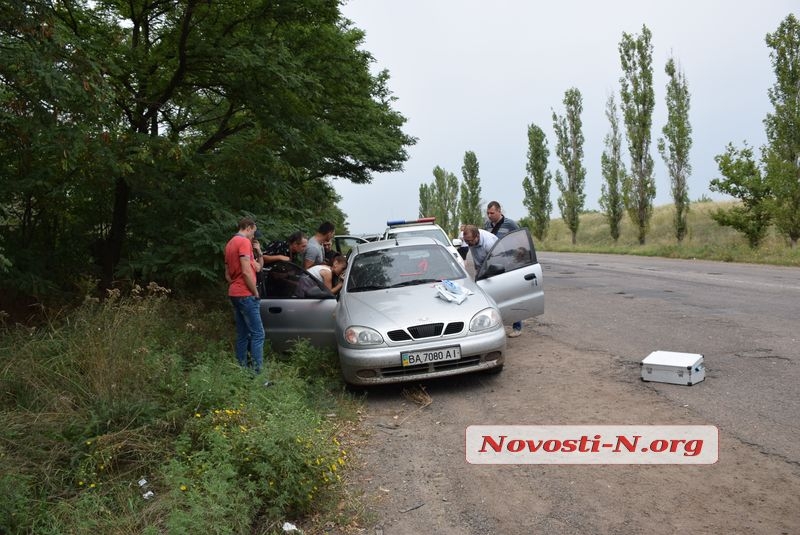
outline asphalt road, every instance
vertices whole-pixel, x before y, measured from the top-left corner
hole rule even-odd
[[[552,336],[587,351],[614,355],[621,377],[636,377],[641,360],[654,350],[663,350],[703,354],[706,365],[706,381],[690,387],[648,383],[662,395],[680,406],[690,406],[710,424],[769,455],[773,455],[795,465],[800,465],[800,269],[768,266],[615,255],[541,252],[538,257],[543,267],[546,300],[544,320]]]

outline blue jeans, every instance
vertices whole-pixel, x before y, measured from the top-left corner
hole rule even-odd
[[[253,371],[260,374],[263,364],[263,349],[265,336],[260,314],[260,301],[258,297],[252,296],[245,297],[230,297],[234,310],[237,335],[235,348],[237,360],[242,367],[248,368],[248,345],[250,350]]]
[[[515,330],[521,330],[522,328],[522,322],[520,321],[513,323],[512,328]]]

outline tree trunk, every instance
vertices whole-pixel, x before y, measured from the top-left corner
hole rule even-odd
[[[103,244],[100,261],[102,270],[99,290],[104,291],[111,288],[114,278],[114,273],[120,259],[121,251],[127,228],[127,214],[130,195],[130,187],[123,178],[117,178],[115,186],[114,206],[110,231]]]

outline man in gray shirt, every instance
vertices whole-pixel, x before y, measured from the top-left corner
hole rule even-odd
[[[335,233],[335,227],[333,223],[325,221],[319,226],[314,236],[308,240],[304,258],[304,270],[316,265],[325,263],[325,252],[323,244],[332,240]]]

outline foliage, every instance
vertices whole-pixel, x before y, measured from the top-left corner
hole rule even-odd
[[[421,217],[436,217],[436,223],[451,237],[457,236],[459,231],[458,208],[458,195],[459,187],[458,180],[454,174],[436,165],[433,171],[434,181],[427,185],[420,185],[420,208],[419,213]],[[423,212],[423,205],[426,209]]]
[[[41,297],[56,290],[74,290],[77,279],[98,278],[106,288],[115,277],[150,277],[188,286],[219,280],[218,260],[211,243],[224,244],[242,215],[254,215],[259,222],[273,221],[280,236],[294,226],[313,228],[322,220],[343,220],[330,179],[369,183],[373,173],[400,170],[414,139],[401,132],[405,119],[393,109],[387,73],[370,74],[371,55],[362,49],[364,34],[340,16],[338,0],[304,0],[282,4],[263,0],[228,2],[145,2],[5,2],[0,30],[0,164],[1,250],[12,266],[3,281],[4,290]]]
[[[0,533],[264,533],[277,530],[278,522],[330,506],[329,497],[336,488],[347,459],[337,424],[329,415],[347,408],[348,400],[339,397],[342,392],[335,355],[300,345],[286,362],[270,359],[271,375],[279,384],[270,389],[236,365],[229,343],[220,342],[233,332],[229,312],[206,308],[200,303],[180,303],[167,299],[164,289],[152,284],[146,289],[136,287],[129,298],[114,292],[102,303],[90,299],[77,311],[55,317],[45,327],[6,329],[0,353],[0,406],[4,425],[0,427]],[[142,496],[147,490],[155,494],[150,500]]]
[[[525,221],[530,219],[530,227],[533,235],[539,240],[544,239],[547,235],[552,207],[550,196],[551,175],[547,168],[549,153],[546,136],[541,128],[534,124],[528,126],[528,145],[526,169],[527,173],[522,183],[524,192],[523,203],[528,211],[528,218],[522,218],[520,224],[529,224]]]
[[[776,79],[775,83],[768,91],[770,101],[774,107],[774,112],[767,115],[764,122],[768,141],[766,153],[766,180],[772,190],[771,209],[775,224],[790,240],[792,247],[797,247],[797,243],[800,238],[800,22],[794,14],[789,14],[781,23],[775,32],[766,36],[766,43],[771,49],[770,56]]]
[[[601,186],[601,194],[599,203],[603,210],[609,226],[610,235],[615,243],[620,237],[620,226],[624,213],[624,206],[621,188],[625,178],[625,169],[621,154],[622,142],[622,137],[619,127],[619,119],[613,93],[607,100],[605,113],[610,125],[610,131],[604,138],[605,149],[601,157],[601,168],[604,182]]]
[[[571,88],[565,92],[563,103],[565,107],[565,116],[558,116],[554,111],[552,115],[554,129],[556,136],[556,154],[565,171],[566,180],[557,169],[555,179],[561,195],[558,199],[558,205],[563,219],[572,232],[575,241],[580,221],[580,214],[584,208],[586,195],[584,191],[586,171],[582,162],[584,137],[582,131],[582,122],[580,116],[583,109],[581,92],[576,88]]]
[[[463,180],[460,187],[460,200],[458,204],[458,222],[462,224],[473,224],[480,227],[483,218],[483,214],[481,208],[481,187],[479,173],[479,164],[477,157],[473,151],[466,151],[464,157],[464,162],[461,170]]]
[[[427,214],[430,214],[433,208],[432,189],[433,185],[423,183],[419,187],[419,203],[418,218],[427,217]]]
[[[652,117],[654,106],[654,95],[652,77],[652,56],[651,31],[643,25],[641,34],[637,37],[624,32],[619,47],[623,75],[620,79],[622,110],[627,135],[628,149],[631,160],[630,174],[623,179],[623,197],[627,212],[639,230],[639,242],[644,245],[653,208],[652,204],[656,192],[653,174],[653,160],[650,152]]]
[[[690,206],[688,187],[688,178],[691,174],[691,165],[689,159],[689,154],[692,144],[691,134],[692,130],[689,119],[690,101],[690,95],[687,82],[684,74],[676,65],[674,59],[670,58],[667,62],[665,71],[669,78],[666,99],[668,115],[667,121],[662,130],[664,137],[658,140],[658,149],[665,163],[670,176],[672,196],[675,207],[675,235],[678,242],[682,241],[687,232],[687,216]]]
[[[714,212],[712,216],[719,224],[732,227],[745,235],[751,248],[756,248],[763,239],[771,223],[772,216],[769,209],[769,200],[772,194],[768,183],[763,177],[758,165],[753,158],[753,150],[746,145],[739,151],[730,143],[725,153],[714,158],[724,179],[712,179],[709,189],[730,195],[740,200],[741,204]]]

